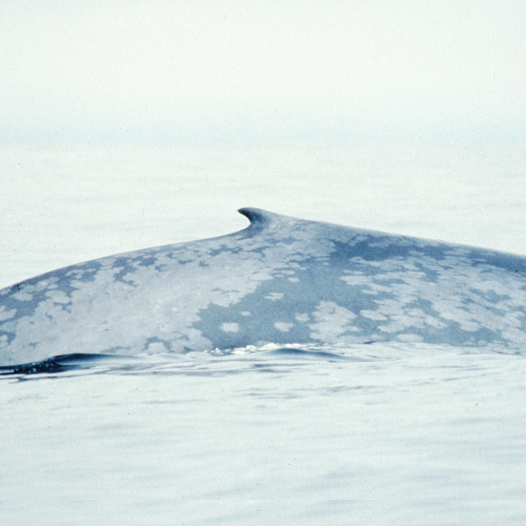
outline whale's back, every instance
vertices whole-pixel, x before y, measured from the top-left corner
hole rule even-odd
[[[459,345],[497,344],[514,347],[526,343],[526,260],[521,257],[492,251],[301,220],[250,208],[239,210],[252,221],[247,229],[217,238],[141,250],[66,267],[0,290],[0,363],[7,364],[35,361],[62,354],[179,352],[278,343],[362,343],[391,340]]]

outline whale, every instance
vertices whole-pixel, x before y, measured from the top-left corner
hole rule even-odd
[[[63,355],[129,355],[234,349],[268,344],[287,345],[342,345],[384,342],[398,342],[460,346],[498,346],[516,350],[526,343],[526,257],[472,247],[288,217],[255,208],[243,208],[238,211],[250,220],[247,228],[224,236],[146,249],[106,257],[59,269],[0,290],[0,365],[28,363]]]

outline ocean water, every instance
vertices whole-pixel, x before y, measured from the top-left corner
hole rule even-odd
[[[270,345],[233,351],[70,361],[42,373],[0,376],[0,524],[90,525],[95,522],[120,525],[281,524],[416,524],[441,525],[526,523],[526,394],[525,353],[521,349],[469,348],[408,344],[374,344],[370,345],[285,348]],[[234,211],[242,206],[254,206],[293,216],[488,247],[526,255],[525,211],[526,151],[523,145],[390,146],[277,148],[61,147],[1,147],[0,152],[0,215],[2,219],[0,287],[67,264],[128,250],[224,234],[246,227],[247,220]]]

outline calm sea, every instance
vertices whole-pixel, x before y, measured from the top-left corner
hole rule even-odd
[[[526,354],[408,344],[374,345],[310,349],[310,353],[286,352],[269,346],[237,353],[190,353],[184,356],[143,356],[135,362],[105,361],[59,373],[11,376],[0,379],[0,525],[268,525],[424,524],[429,525],[522,525],[526,523]],[[298,217],[495,248],[526,255],[526,147],[487,145],[310,147],[306,148],[38,147],[0,147],[0,287],[72,263],[129,250],[225,234],[245,227],[247,222],[235,209],[254,206]]]

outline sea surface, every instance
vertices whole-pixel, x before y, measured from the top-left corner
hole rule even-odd
[[[367,345],[263,347],[169,355],[83,359],[75,356],[40,372],[0,375],[0,525],[7,525],[291,525],[526,525],[526,350],[380,343]],[[248,221],[235,211],[247,205],[298,217],[492,248],[526,255],[526,145],[418,145],[269,148],[111,147],[89,146],[56,147],[0,146],[0,287],[73,263],[130,250],[225,234],[244,228]]]

